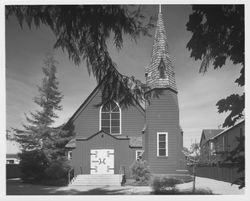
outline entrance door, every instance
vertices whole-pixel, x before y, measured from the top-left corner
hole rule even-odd
[[[114,149],[94,149],[90,150],[90,173],[93,174],[114,174]]]

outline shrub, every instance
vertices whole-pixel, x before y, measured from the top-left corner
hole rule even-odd
[[[195,190],[195,191],[194,193],[191,189],[187,190],[184,191],[179,194],[186,195],[211,195],[214,193],[209,189],[205,189],[199,188]]]
[[[40,181],[39,184],[43,185],[52,186],[64,186],[68,184],[68,180],[64,178],[60,178],[62,179],[55,179],[57,180],[49,179],[45,179]]]
[[[142,184],[148,184],[151,177],[151,175],[149,167],[146,161],[141,159],[134,161],[132,165],[130,167],[131,172],[132,176],[136,181],[137,183]]]
[[[182,183],[184,183],[179,179],[168,177],[155,177],[152,182],[151,187],[153,188],[154,192],[159,193],[168,193],[166,192],[172,193],[176,191],[176,185]]]
[[[45,170],[46,178],[50,179],[54,179],[54,180],[58,179],[67,178],[67,175],[68,169],[62,161],[54,161],[52,162],[51,162],[50,166]]]
[[[188,175],[183,174],[183,175],[174,174],[170,176],[170,174],[168,177],[174,178],[181,181],[182,183],[186,183],[194,181],[193,180],[193,176],[186,174]],[[165,176],[166,178],[166,175],[162,175],[164,177]],[[156,175],[159,176],[160,176],[160,175]]]
[[[49,161],[43,151],[39,150],[34,150],[32,151],[25,151],[20,154],[19,155],[20,159],[20,163],[21,179],[25,182],[30,182],[32,183],[41,180],[45,175],[45,170],[49,165]]]

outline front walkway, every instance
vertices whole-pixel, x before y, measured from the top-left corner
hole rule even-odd
[[[26,184],[24,184],[19,180],[7,180],[7,195],[145,195],[152,194],[152,190],[151,187],[145,186],[123,186],[125,187],[119,186],[81,186],[69,187],[71,186],[63,187],[56,187]],[[229,183],[215,180],[206,178],[196,177],[196,188],[198,189],[202,188],[203,189],[210,189],[213,194],[218,194],[231,195],[244,194],[244,189],[239,190],[237,185],[232,185]],[[192,188],[192,182],[188,182],[190,183],[181,184],[176,187],[181,191],[184,191]]]
[[[233,195],[244,194],[244,188],[239,190],[238,185],[231,185],[231,183],[225,182],[207,178],[201,177],[196,177],[196,188],[208,189],[212,191],[213,195],[214,194]],[[179,190],[184,189],[192,188],[192,182],[187,183],[178,185]]]

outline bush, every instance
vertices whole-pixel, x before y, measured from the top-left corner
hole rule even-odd
[[[30,182],[32,183],[41,180],[45,175],[45,170],[49,165],[49,161],[45,154],[40,150],[34,150],[32,151],[25,151],[20,154],[19,155],[20,159],[20,163],[21,179],[25,182]]]
[[[153,188],[154,192],[159,193],[172,193],[176,191],[176,185],[182,183],[184,183],[179,179],[167,177],[155,177],[152,182],[151,187]]]
[[[34,150],[32,151],[26,151],[19,154],[20,158],[20,164],[21,178],[25,183],[29,183],[46,185],[50,185],[61,186],[67,184],[68,180],[68,171],[70,168],[70,166],[67,161],[62,158],[57,160],[51,161],[47,158],[44,152],[40,150]]]
[[[42,180],[38,183],[42,185],[53,186],[64,186],[68,184],[68,180],[64,178],[60,179],[53,180],[55,179],[48,179]]]
[[[139,160],[134,161],[132,165],[130,167],[131,172],[132,176],[136,181],[137,183],[142,184],[148,184],[150,180],[151,176],[150,170],[148,165],[146,161],[144,160],[139,159]]]
[[[67,179],[67,175],[69,167],[63,162],[65,161],[52,161],[49,167],[45,169],[46,178],[51,179],[57,180],[58,179]]]

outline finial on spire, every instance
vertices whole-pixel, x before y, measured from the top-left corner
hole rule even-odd
[[[159,4],[159,13],[161,13],[161,4]]]

